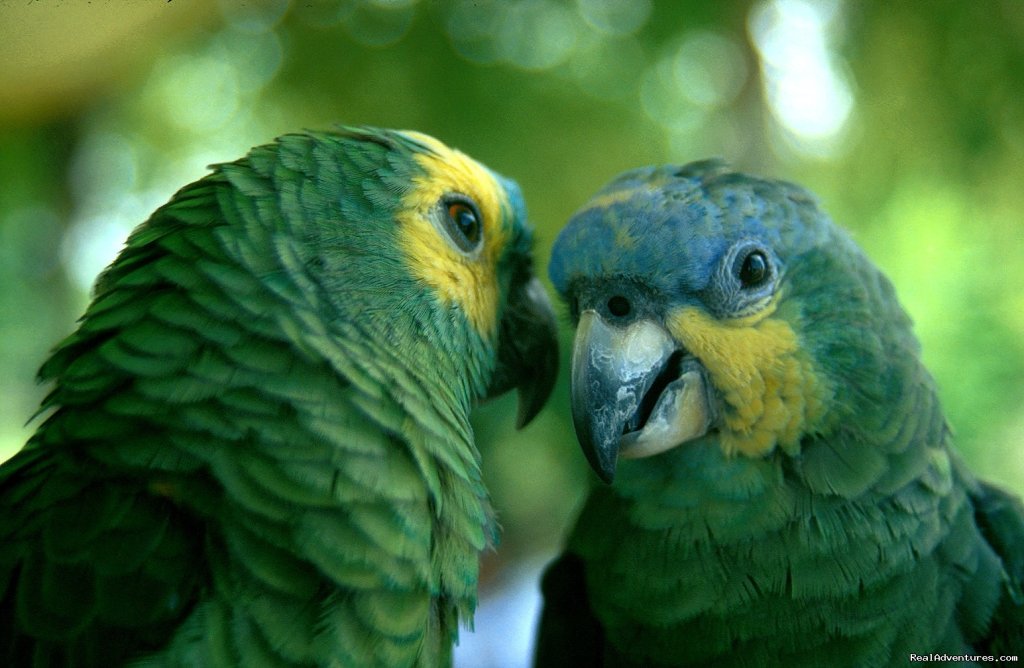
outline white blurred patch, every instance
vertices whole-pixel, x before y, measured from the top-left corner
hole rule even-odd
[[[794,149],[805,155],[823,157],[835,152],[841,144],[854,106],[854,98],[848,77],[835,51],[835,44],[838,40],[840,0],[768,0],[753,8],[749,18],[749,30],[760,57],[766,97],[770,110]]]
[[[504,571],[498,584],[492,587],[480,600],[475,617],[475,631],[460,629],[460,644],[455,648],[454,665],[458,668],[526,668],[532,664],[535,632],[542,604],[539,586],[541,574],[551,559],[545,558],[523,563]]]

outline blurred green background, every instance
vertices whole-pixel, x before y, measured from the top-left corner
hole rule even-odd
[[[696,2],[673,0],[573,0],[123,1],[0,0],[0,444],[0,461],[15,451],[32,429],[25,425],[45,389],[34,385],[34,372],[49,348],[72,329],[97,272],[113,258],[128,231],[184,184],[202,176],[208,163],[230,160],[284,132],[342,122],[416,129],[435,135],[520,182],[528,200],[542,268],[558,230],[574,209],[617,172],[644,164],[722,156],[741,168],[800,182],[812,190],[894,281],[915,323],[964,456],[980,474],[1024,493],[1024,3],[1017,0],[898,2],[779,0]],[[476,420],[488,480],[505,530],[501,550],[485,557],[483,601],[475,634],[463,637],[460,665],[523,665],[535,603],[535,572],[557,547],[592,478],[576,450],[567,404],[565,368],[553,402],[533,425],[514,434],[509,398],[481,408]]]

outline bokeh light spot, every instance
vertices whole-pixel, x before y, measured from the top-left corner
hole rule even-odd
[[[235,32],[228,32],[223,34],[219,41],[229,61],[233,64],[238,87],[242,93],[252,93],[259,90],[276,76],[282,65],[284,54],[280,38],[275,32],[268,32],[255,35]]]
[[[769,107],[779,123],[791,136],[797,149],[806,154],[827,154],[836,146],[852,112],[854,100],[850,85],[834,51],[834,43],[839,6],[836,0],[810,3],[803,0],[770,0],[755,7],[750,16],[749,27],[755,45],[760,55],[766,95]]]
[[[609,39],[591,32],[582,32],[580,41],[569,62],[569,71],[583,90],[600,98],[609,99],[635,98],[638,86],[636,73],[643,70],[645,65],[645,57],[641,47],[634,38],[629,37]]]
[[[379,0],[371,2],[362,3],[357,6],[341,20],[352,40],[364,45],[374,47],[384,47],[400,41],[410,29],[415,15],[415,7],[413,2],[396,0],[389,2]]]
[[[160,63],[154,76],[154,95],[153,104],[172,112],[167,115],[168,120],[182,129],[198,132],[205,132],[217,129],[233,117],[239,106],[239,88],[236,70],[229,60],[216,58],[209,54],[204,53],[195,55],[178,55]]]
[[[292,4],[290,0],[261,0],[257,2],[240,2],[236,0],[220,0],[218,4],[221,13],[227,25],[236,30],[252,34],[257,34],[270,31],[279,23]]]
[[[76,287],[83,292],[89,291],[99,273],[115,259],[129,233],[140,221],[139,212],[148,210],[136,195],[127,195],[109,209],[101,213],[75,219],[65,235],[61,245],[61,257],[68,275]]]
[[[696,31],[686,36],[673,58],[674,79],[682,92],[695,105],[710,109],[721,107],[733,101],[742,88],[747,78],[747,70],[740,47],[732,40],[715,32],[705,31]]]
[[[580,14],[589,26],[609,35],[628,35],[637,31],[647,23],[652,9],[652,4],[650,0],[576,0]]]
[[[547,0],[523,0],[505,5],[497,35],[499,52],[505,60],[523,69],[536,70],[548,69],[561,63],[567,59],[575,46],[576,36],[575,14],[563,6]]]

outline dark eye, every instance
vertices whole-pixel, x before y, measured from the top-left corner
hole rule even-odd
[[[747,254],[739,268],[738,276],[741,283],[742,287],[747,288],[757,287],[764,283],[770,276],[770,269],[767,258],[763,252],[759,250],[754,250]]]
[[[442,202],[444,209],[444,219],[446,232],[457,248],[466,253],[472,252],[480,246],[483,234],[481,217],[477,208],[473,202],[461,196],[451,196]]]
[[[624,317],[628,315],[632,309],[629,300],[624,297],[619,295],[615,295],[609,299],[607,306],[610,313],[617,317]]]

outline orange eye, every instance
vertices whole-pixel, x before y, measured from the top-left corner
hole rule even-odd
[[[462,196],[453,195],[444,200],[445,220],[445,228],[449,236],[456,246],[464,252],[471,252],[480,246],[483,232],[481,218],[477,208],[472,201]]]

